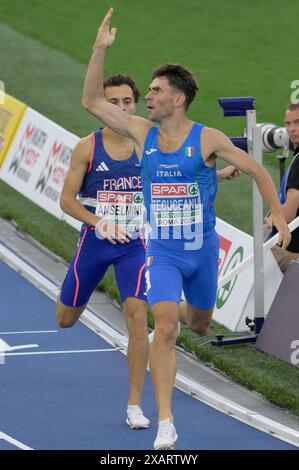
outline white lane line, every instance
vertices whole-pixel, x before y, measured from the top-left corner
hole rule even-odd
[[[6,441],[16,447],[22,450],[35,450],[17,440],[6,434],[2,432],[0,432],[0,439],[2,439]]]
[[[38,348],[40,346],[37,344],[25,344],[21,345],[11,346],[1,338],[0,339],[0,363],[1,365],[5,364],[5,355],[9,352],[17,350],[26,349]]]
[[[4,261],[5,263],[44,293],[55,302],[60,291],[60,286],[58,286],[31,266],[10,249],[0,242],[0,260]],[[97,321],[96,330],[93,330],[94,326],[93,318],[96,316],[87,309],[86,308],[80,318],[80,321],[98,334],[98,336],[100,331],[100,336],[109,343],[114,345],[123,347],[125,351],[127,348],[127,341],[126,337],[118,332],[105,322],[98,318]]]
[[[44,333],[56,333],[59,331],[57,330],[29,330],[25,331],[7,331],[1,332],[0,330],[0,335],[6,335],[23,334],[32,334],[39,333],[37,334]]]
[[[27,349],[36,348],[40,346],[37,344],[25,344],[21,345],[11,346],[6,342],[2,339],[0,337],[0,352],[4,352],[22,349]]]
[[[119,350],[120,348],[107,349],[109,348],[105,349],[97,349],[77,350],[71,350],[51,351],[44,351],[32,352],[12,353],[5,353],[5,357],[10,356],[16,356],[35,355],[39,355],[60,354],[68,354],[83,353],[104,352],[114,352]]]

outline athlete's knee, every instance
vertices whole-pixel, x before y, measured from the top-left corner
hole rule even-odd
[[[59,327],[64,328],[68,328],[72,327],[76,323],[77,319],[72,319],[60,317],[56,319]]]
[[[176,339],[178,335],[178,331],[177,322],[164,319],[162,322],[162,320],[158,321],[155,322],[155,336],[156,338],[164,343],[166,343],[171,346],[175,345]]]
[[[138,336],[145,336],[143,335],[147,333],[147,316],[145,310],[142,308],[134,308],[136,309],[128,310],[126,313],[126,318],[127,328],[130,334],[134,335],[135,337]]]
[[[210,330],[211,322],[212,320],[213,308],[208,309],[204,310],[192,307],[188,309],[187,322],[188,327],[193,331],[198,334],[203,336],[208,334]]]
[[[200,335],[204,336],[208,335],[208,334],[210,330],[210,325],[199,325],[195,324],[194,326],[191,326],[191,330]]]
[[[78,312],[73,312],[73,309],[64,305],[59,301],[57,302],[56,315],[56,320],[59,327],[64,328],[69,328],[71,327],[77,322],[78,318],[78,313],[81,314]]]
[[[73,317],[64,315],[57,312],[56,315],[56,320],[59,327],[64,328],[69,328],[73,326],[76,322],[77,320],[78,319]]]
[[[191,317],[188,322],[188,325],[190,329],[196,333],[204,336],[208,334],[210,330],[211,320],[209,319],[201,319],[199,320],[195,318],[197,317]]]

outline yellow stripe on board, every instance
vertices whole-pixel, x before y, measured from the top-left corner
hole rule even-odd
[[[9,148],[14,138],[16,132],[19,126],[24,114],[27,107],[25,104],[19,101],[8,94],[4,94],[4,99],[0,103],[0,166],[2,165]]]

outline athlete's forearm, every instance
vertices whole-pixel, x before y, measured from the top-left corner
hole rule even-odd
[[[227,137],[221,132],[215,129],[208,129],[206,133],[208,132],[206,137],[208,145],[210,145],[210,151],[218,156],[255,180],[258,187],[259,191],[272,213],[282,214],[282,208],[280,204],[275,186],[268,172],[264,167],[253,160],[247,153],[240,149],[235,147]]]
[[[95,44],[91,58],[88,67],[83,89],[82,101],[82,105],[88,110],[93,107],[98,103],[105,99],[104,96],[104,89],[103,85],[104,77],[104,61],[106,49],[104,46],[98,46]]]
[[[70,196],[64,195],[62,194],[60,201],[60,205],[63,211],[69,215],[80,221],[89,225],[94,226],[102,219],[95,215],[84,207],[78,200]]]
[[[114,41],[116,33],[116,28],[112,28],[110,32],[110,21],[112,16],[113,10],[111,7],[103,20],[99,28],[93,49],[93,53],[90,60],[84,85],[82,101],[83,106],[89,108],[89,106],[93,106],[96,102],[104,98],[103,79],[104,81],[104,60],[106,48],[111,46]]]
[[[80,221],[91,226],[94,226],[96,231],[96,236],[103,239],[107,238],[110,243],[114,245],[117,242],[126,243],[131,241],[131,237],[125,228],[120,227],[112,221],[106,221],[105,218],[98,217],[86,209],[80,202],[75,199],[70,195],[62,194],[60,201],[60,203],[62,210],[71,216]]]
[[[280,203],[274,183],[266,169],[260,166],[259,167],[258,171],[252,175],[257,184],[259,190],[264,200],[270,209],[272,213],[277,213],[282,212],[282,207]]]
[[[106,126],[123,136],[136,140],[135,132],[131,128],[131,121],[134,117],[131,117],[117,106],[106,101],[104,94],[103,81],[104,58],[106,47],[95,45],[94,50],[88,68],[83,91],[82,104],[84,108],[101,121]]]
[[[104,100],[104,91],[103,87],[104,73],[104,61],[106,48],[111,46],[115,40],[116,32],[116,28],[110,28],[110,22],[113,12],[113,8],[110,8],[103,20],[99,28],[93,49],[93,53],[90,60],[84,85],[82,101],[83,106],[89,108],[89,106],[93,107],[96,101]]]

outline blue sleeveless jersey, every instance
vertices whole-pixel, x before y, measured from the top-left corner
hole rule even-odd
[[[176,151],[169,153],[162,152],[158,146],[158,127],[152,127],[148,132],[145,142],[141,164],[141,171],[143,190],[148,220],[151,226],[150,241],[157,240],[158,245],[163,243],[165,247],[176,249],[182,248],[182,244],[192,240],[192,234],[197,230],[208,232],[214,228],[216,220],[213,204],[217,190],[217,179],[216,166],[211,168],[206,165],[201,154],[201,132],[204,126],[198,123],[194,123],[190,133],[181,147]]]
[[[91,295],[110,265],[114,266],[116,280],[123,303],[129,297],[133,297],[146,300],[144,271],[145,267],[145,245],[136,230],[135,237],[129,243],[112,245],[107,239],[99,239],[96,235],[95,227],[83,223],[77,250],[70,265],[61,290],[60,299],[63,304],[72,307],[82,306],[88,302]],[[143,210],[141,180],[139,163],[135,152],[129,159],[122,161],[114,160],[108,155],[103,146],[101,131],[95,131],[92,135],[93,146],[90,164],[79,194],[79,201],[90,211],[115,221],[131,226],[131,219],[135,217],[134,210]],[[130,219],[130,224],[125,223]]]
[[[123,161],[112,159],[107,153],[103,144],[102,131],[98,130],[92,134],[93,142],[93,147],[91,159],[89,167],[84,179],[79,195],[79,200],[87,209],[101,217],[112,220],[122,225],[127,225],[128,220],[132,220],[136,217],[142,217],[143,203],[142,185],[140,171],[140,165],[135,151],[130,158]]]

